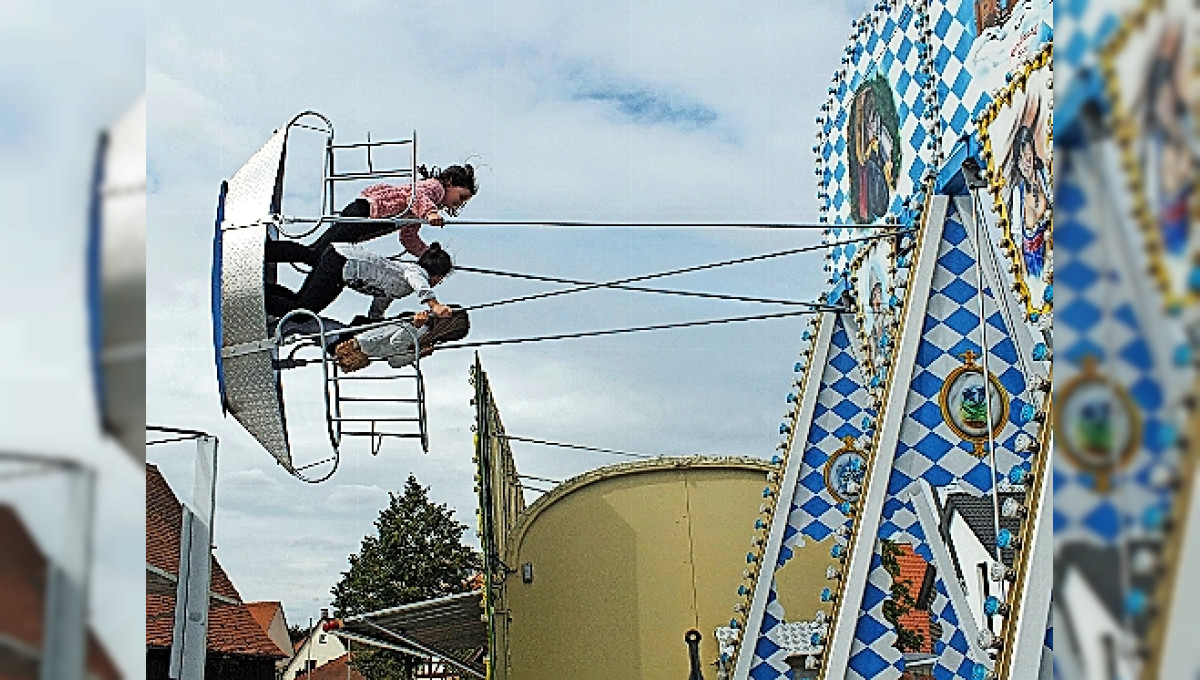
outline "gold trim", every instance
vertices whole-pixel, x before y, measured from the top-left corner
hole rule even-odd
[[[1050,313],[1053,307],[1052,302],[1041,301],[1040,305],[1034,304],[1026,275],[1022,273],[1024,264],[1016,247],[1017,240],[1013,233],[1011,219],[1001,191],[1006,184],[994,159],[990,129],[1001,109],[1009,106],[1016,92],[1025,91],[1029,77],[1033,72],[1045,68],[1052,78],[1053,43],[1048,43],[1029,61],[1005,88],[1000,91],[981,115],[977,124],[986,167],[985,172],[993,199],[993,209],[999,217],[998,222],[1003,234],[1001,248],[1010,261],[1017,293],[1024,303],[1027,316],[1034,314],[1042,315]],[[1053,250],[1053,203],[1047,206],[1046,252],[1049,257]],[[1053,111],[1051,107],[1044,127],[1049,149],[1053,152],[1052,135]],[[1053,161],[1052,156],[1046,167],[1053,186]],[[1051,269],[1047,286],[1053,283],[1053,273]],[[989,248],[993,244],[989,238]]]
[[[938,396],[938,403],[944,420],[955,434],[974,444],[974,455],[981,458],[986,452],[984,444],[990,439],[994,439],[1000,435],[1008,423],[1011,398],[995,374],[989,371],[988,376],[990,384],[995,388],[1001,400],[1001,414],[998,422],[990,427],[990,431],[979,435],[974,435],[961,428],[950,415],[949,401],[951,388],[959,378],[968,373],[983,374],[983,368],[975,363],[975,353],[970,350],[960,355],[965,364],[957,367],[945,378]]]
[[[1062,436],[1062,450],[1066,457],[1077,469],[1091,473],[1096,477],[1097,490],[1101,493],[1107,493],[1111,487],[1111,476],[1120,469],[1128,466],[1140,445],[1142,423],[1137,407],[1124,387],[1097,372],[1097,358],[1089,354],[1083,359],[1082,371],[1068,380],[1061,388],[1056,389],[1060,397],[1056,405],[1059,412],[1055,413],[1055,420],[1060,424],[1065,426],[1062,410],[1068,405],[1074,392],[1088,384],[1101,383],[1107,386],[1125,409],[1130,419],[1129,443],[1119,452],[1115,461],[1107,464],[1096,464],[1093,459],[1084,456],[1072,449],[1070,436]]]
[[[1126,107],[1116,67],[1120,52],[1126,47],[1134,31],[1144,29],[1151,11],[1165,11],[1164,0],[1146,0],[1128,14],[1111,39],[1100,51],[1098,60],[1105,93],[1111,105],[1113,129],[1120,151],[1122,168],[1125,172],[1126,188],[1131,198],[1133,218],[1145,238],[1143,247],[1149,261],[1149,272],[1162,295],[1164,308],[1169,311],[1200,301],[1200,294],[1189,289],[1185,280],[1182,292],[1173,288],[1169,270],[1164,259],[1165,246],[1159,228],[1160,224],[1150,209],[1140,166],[1133,143],[1141,134],[1140,127],[1134,121],[1134,117]],[[1192,191],[1189,197],[1189,215],[1192,220],[1200,220],[1200,199]],[[1184,31],[1182,39],[1186,41],[1190,36]],[[1200,254],[1192,253],[1194,261]]]
[[[848,435],[842,439],[844,445],[831,454],[823,467],[823,477],[826,488],[833,497],[840,503],[848,500],[852,503],[857,502],[857,498],[852,500],[842,496],[831,482],[830,478],[833,463],[844,454],[852,453],[856,454],[863,459],[864,468],[867,460],[866,455],[855,447],[855,437]],[[861,489],[859,495],[861,498]]]

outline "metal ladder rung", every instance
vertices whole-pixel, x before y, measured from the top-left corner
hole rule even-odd
[[[396,177],[413,177],[413,171],[408,169],[402,170],[378,171],[363,172],[341,173],[333,174],[326,178],[326,182],[357,180]]]
[[[342,417],[334,417],[330,419],[334,422],[368,422],[372,423],[409,422],[420,422],[420,418],[397,418],[379,417],[375,418],[369,417],[362,418]]]
[[[415,140],[409,139],[395,140],[376,142],[368,142],[345,144],[334,144],[328,146],[332,149],[344,149],[386,146],[396,146],[413,144]]]
[[[385,438],[417,438],[421,437],[421,433],[402,433],[380,432],[358,431],[343,431],[342,436],[378,437]]]
[[[410,398],[376,397],[364,397],[342,396],[338,399],[343,402],[374,402],[397,403],[419,403],[419,399]]]
[[[355,381],[378,380],[389,380],[409,378],[416,378],[417,376],[413,374],[398,374],[394,375],[387,375],[369,376],[365,375],[359,376],[347,375],[337,376],[329,379],[333,381]]]

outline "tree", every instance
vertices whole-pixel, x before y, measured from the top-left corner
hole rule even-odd
[[[345,617],[471,590],[470,580],[481,568],[481,557],[475,550],[462,544],[461,539],[468,527],[456,520],[447,505],[433,503],[428,497],[428,487],[422,487],[414,476],[410,475],[400,496],[389,492],[389,504],[380,513],[375,523],[377,534],[364,536],[359,552],[349,556],[349,568],[332,590],[335,617]],[[411,676],[404,655],[386,651],[355,651],[353,664],[368,680],[407,679]]]

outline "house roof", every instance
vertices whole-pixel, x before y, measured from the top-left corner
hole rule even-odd
[[[20,613],[14,616],[0,616],[0,635],[36,654],[43,642],[42,634],[44,619],[47,560],[35,543],[15,509],[6,505],[0,505],[0,545],[5,547],[0,552],[0,602],[4,602],[6,611]],[[106,680],[118,680],[120,674],[109,656],[92,631],[87,631],[86,667],[90,675]],[[21,660],[30,664],[37,663],[31,657]],[[4,649],[0,649],[0,659],[5,656]]]
[[[314,669],[311,673],[296,676],[308,680],[366,680],[363,676],[349,664],[349,654],[345,654],[333,660]]]
[[[915,600],[919,600],[919,596],[933,566],[914,551],[912,546],[905,544],[898,544],[900,552],[896,559],[900,574],[893,581],[907,582],[910,595]],[[915,607],[899,618],[900,625],[919,634],[923,641],[922,648],[911,651],[932,653],[934,645],[931,633],[931,619],[929,610]]]
[[[990,496],[975,497],[966,493],[952,493],[947,496],[945,508],[947,520],[953,518],[949,511],[956,511],[963,519],[984,547],[990,553],[995,553],[996,537],[993,502]],[[999,522],[1001,529],[1007,529],[1015,534],[1019,532],[1022,523],[1020,518],[1008,518],[1002,516]],[[1006,491],[1001,487],[998,494],[1000,504],[1009,498],[1024,500],[1024,492]],[[1014,565],[1015,550],[1006,548],[1001,550],[1002,561],[1008,566]]]
[[[221,598],[210,600],[207,646],[209,651],[230,654],[282,658],[287,656],[268,635],[247,606],[214,555],[210,591]],[[146,522],[146,565],[173,576],[178,576],[182,506],[157,467],[147,463],[146,490],[147,509]],[[148,592],[146,596],[146,647],[168,648],[171,644],[175,599],[173,592]]]
[[[281,603],[277,601],[262,601],[245,603],[252,616],[264,630],[268,630],[271,625],[276,613],[281,611],[282,607]]]

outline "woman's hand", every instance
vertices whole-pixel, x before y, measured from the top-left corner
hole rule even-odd
[[[415,328],[419,328],[425,325],[429,319],[430,311],[421,311],[414,314],[412,321],[412,326]]]
[[[452,314],[452,310],[447,306],[442,304],[435,299],[429,301],[430,310],[434,316],[441,318],[449,318]]]
[[[440,227],[444,226],[444,217],[440,213],[436,211],[431,211],[426,217],[427,222],[432,225]]]

